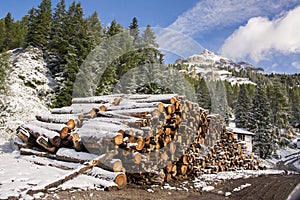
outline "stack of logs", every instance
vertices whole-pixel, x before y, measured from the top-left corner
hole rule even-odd
[[[184,97],[172,94],[162,95],[125,95],[121,94],[86,98],[76,98],[71,102],[73,106],[53,109],[50,115],[42,115],[36,116],[37,120],[20,126],[17,131],[17,135],[26,144],[20,145],[22,154],[33,154],[34,150],[39,151],[47,151],[48,157],[75,162],[83,162],[87,160],[75,156],[79,154],[86,155],[103,155],[97,161],[97,167],[116,173],[115,177],[126,174],[128,179],[133,182],[146,184],[156,182],[162,182],[198,174],[230,170],[234,170],[238,168],[251,169],[258,169],[259,163],[252,154],[248,155],[244,152],[244,147],[234,138],[232,133],[226,133],[222,119],[217,115],[208,115],[207,110],[201,108],[195,103],[189,101]],[[75,150],[77,154],[64,153],[66,148]],[[124,177],[118,185],[122,189],[124,182]],[[31,151],[25,150],[30,147]]]

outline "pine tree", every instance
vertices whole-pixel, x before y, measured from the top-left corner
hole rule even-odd
[[[5,23],[4,19],[0,19],[0,53],[4,51],[5,49],[4,41],[5,41],[6,36],[5,27]]]
[[[207,84],[204,78],[201,78],[198,85],[196,89],[197,92],[196,93],[198,101],[199,106],[206,109],[211,109],[211,102],[209,90],[207,86]]]
[[[111,24],[108,28],[106,32],[106,36],[109,37],[113,36],[120,33],[124,30],[122,26],[115,21],[117,20],[113,20],[111,23]]]
[[[6,90],[6,85],[5,81],[7,76],[7,73],[9,69],[9,55],[5,53],[4,53],[0,55],[0,94],[4,94]]]
[[[239,91],[239,85],[237,84],[232,85],[230,82],[225,81],[224,84],[226,88],[226,94],[228,105],[229,107],[233,109],[235,106],[237,102]]]
[[[11,13],[8,13],[5,18],[0,20],[0,52],[11,49],[14,49],[23,46],[26,39],[27,31],[28,17],[26,16],[25,15],[22,19],[15,22],[13,18],[12,17]]]
[[[272,113],[273,117],[272,123],[279,128],[284,128],[288,126],[289,118],[289,110],[290,110],[288,102],[287,93],[285,89],[281,84],[277,78],[272,81],[272,85],[268,86],[268,96],[270,100],[271,108]]]
[[[250,111],[247,115],[251,116],[251,120],[250,122],[251,126],[249,127],[251,131],[255,132],[256,134],[254,138],[254,151],[258,152],[261,158],[266,158],[270,156],[275,150],[275,139],[276,139],[273,134],[272,127],[272,122],[271,107],[266,93],[266,89],[263,87],[257,87],[255,94],[253,98],[253,102]]]
[[[300,123],[300,89],[298,86],[295,86],[289,89],[289,91],[290,109],[291,107],[290,114],[291,116],[290,121],[291,125],[296,126]]]
[[[66,13],[65,20],[62,14],[58,15],[58,10],[59,10],[63,13],[64,7],[62,3],[57,6],[61,9],[56,8],[56,16],[62,16],[62,19],[65,23],[64,29],[64,33],[66,37],[64,39],[65,43],[63,51],[65,51],[65,54],[63,54],[63,61],[65,62],[63,66],[63,72],[62,76],[64,81],[58,84],[56,91],[57,96],[54,105],[59,107],[64,106],[70,105],[73,93],[74,87],[74,83],[76,80],[77,73],[79,72],[79,67],[83,62],[86,57],[91,50],[92,45],[88,40],[88,30],[87,21],[83,17],[83,10],[80,3],[76,3],[75,0],[70,6]]]
[[[156,39],[155,34],[152,30],[149,24],[147,26],[141,37],[140,42],[140,44],[137,44],[138,49],[141,46],[145,55],[145,56],[150,63],[157,63],[162,64],[163,62],[163,54],[156,48],[158,48],[158,44],[156,43]]]
[[[42,0],[42,1],[38,7],[38,9],[31,9],[29,13],[29,28],[27,40],[27,44],[35,46],[43,47],[47,47],[50,38],[51,24],[52,15],[51,10],[51,0]]]
[[[37,10],[35,8],[31,8],[28,12],[28,30],[26,38],[26,44],[29,45],[33,45],[34,42],[35,28],[37,25]]]
[[[107,95],[112,93],[114,87],[117,82],[116,68],[115,65],[112,64],[106,68],[102,76],[102,78],[96,90],[96,95]]]
[[[66,61],[64,58],[67,53],[68,49],[66,48],[69,46],[68,39],[66,23],[66,9],[65,0],[61,0],[55,7],[52,19],[50,37],[50,41],[48,47],[47,55],[48,61],[48,67],[52,73],[54,77],[56,77],[60,75],[64,70],[65,64],[66,66]]]
[[[92,15],[87,18],[88,30],[88,39],[92,45],[92,47],[99,45],[101,40],[102,34],[101,35],[102,28],[99,17],[98,18],[98,13],[95,11]]]
[[[13,37],[14,29],[13,30],[14,23],[14,19],[12,17],[11,13],[9,12],[6,16],[4,20],[5,22],[5,39],[3,43],[4,47],[4,48],[9,49],[11,49],[11,46]]]
[[[12,49],[24,46],[26,42],[26,38],[28,29],[28,16],[25,15],[22,19],[14,23],[14,32],[12,41],[11,48]]]
[[[219,114],[224,118],[226,123],[228,123],[229,119],[228,112],[229,114],[229,109],[226,96],[226,89],[222,81],[220,80],[214,80],[212,76],[211,78],[206,81],[209,92],[211,99],[211,112],[214,114]]]
[[[130,33],[130,34],[133,38],[133,42],[136,43],[138,42],[139,34],[139,30],[138,21],[136,17],[135,16],[132,20],[132,21],[129,27]]]
[[[152,30],[150,25],[147,25],[147,26],[141,37],[141,39],[143,46],[147,47],[147,48],[151,47],[154,48],[158,48],[158,44],[156,42],[156,38],[155,34]]]
[[[67,37],[66,32],[66,9],[65,0],[61,0],[56,6],[52,19],[52,24],[50,38],[50,43],[49,45],[50,51],[53,51],[57,52],[60,57],[64,57],[63,56],[66,52],[66,47],[67,43],[66,38]]]
[[[80,3],[75,4],[75,0],[70,6],[67,12],[66,29],[66,34],[68,37],[69,48],[76,48],[77,51],[77,55],[79,59],[79,63],[80,61],[81,63],[86,56],[89,51],[89,48],[87,44],[87,30],[86,23],[84,20],[83,15],[83,11]],[[81,64],[80,62],[79,65]]]
[[[246,85],[240,85],[240,90],[237,102],[235,108],[235,114],[236,120],[235,120],[237,127],[244,128],[248,129],[249,125],[249,117],[248,113],[250,109],[251,104],[250,95],[248,89]]]

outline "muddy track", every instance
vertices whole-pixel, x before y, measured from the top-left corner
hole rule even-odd
[[[300,175],[265,175],[267,176],[262,176],[254,178],[233,180],[229,185],[225,184],[223,189],[229,191],[239,186],[239,185],[243,185],[247,183],[251,184],[251,186],[243,189],[238,192],[232,192],[230,199],[252,199],[259,200],[257,199],[266,200],[268,199],[273,200],[281,200],[286,199],[292,191],[300,181]]]
[[[257,177],[245,179],[227,180],[221,184],[215,187],[215,190],[208,192],[203,192],[194,190],[184,191],[167,190],[165,189],[155,188],[153,193],[146,192],[147,187],[143,187],[129,184],[128,187],[123,190],[106,192],[93,190],[89,191],[63,191],[49,193],[45,199],[72,199],[76,200],[83,199],[108,199],[106,200],[117,199],[127,200],[136,199],[150,200],[167,199],[167,200],[174,199],[187,199],[191,200],[202,199],[218,200],[229,199],[238,200],[242,199],[255,200],[286,200],[289,195],[300,181],[300,175],[265,175]],[[241,190],[242,191],[233,192],[233,189],[248,183],[252,185]],[[225,197],[225,192],[229,192],[233,193],[228,197]]]

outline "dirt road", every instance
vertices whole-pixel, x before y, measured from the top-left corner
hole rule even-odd
[[[72,199],[76,200],[85,199],[101,199],[106,200],[119,199],[123,200],[128,199],[144,200],[175,199],[211,199],[209,200],[238,199],[269,200],[285,200],[300,181],[300,175],[264,175],[259,177],[244,179],[226,180],[221,184],[217,185],[213,191],[209,192],[196,191],[195,189],[187,191],[181,191],[162,189],[160,187],[150,188],[155,192],[146,192],[149,187],[145,187],[134,185],[128,185],[124,190],[106,192],[93,190],[87,191],[75,191],[77,192],[63,191],[55,192],[47,194],[46,199]],[[249,186],[239,191],[232,191],[236,188],[240,187],[242,185],[247,185]],[[225,192],[230,192],[231,196],[225,197]]]

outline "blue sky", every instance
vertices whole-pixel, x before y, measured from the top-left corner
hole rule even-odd
[[[130,23],[132,18],[137,16],[140,27],[145,27],[148,23],[154,28],[158,29],[160,45],[168,52],[173,55],[184,56],[201,53],[202,48],[208,49],[237,61],[246,61],[263,68],[269,72],[292,73],[300,73],[300,0],[153,0],[149,1],[139,0],[81,0],[82,6],[86,15],[90,15],[93,11],[97,11],[103,25],[108,25],[114,18],[126,28]],[[38,5],[41,1],[33,0],[2,0],[0,4],[0,17],[4,17],[10,11],[15,19],[19,19],[26,14],[29,9]],[[53,7],[57,4],[58,0],[53,0]],[[66,0],[67,4],[71,4],[72,0]]]

